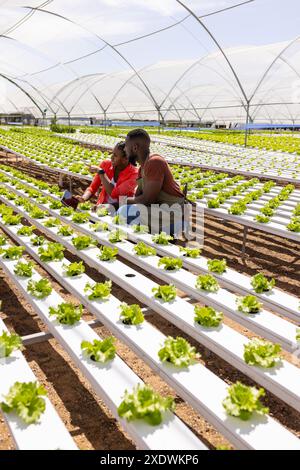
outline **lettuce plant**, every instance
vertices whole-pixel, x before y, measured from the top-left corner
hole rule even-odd
[[[85,202],[78,205],[80,206],[78,208],[82,211],[90,211],[92,208],[92,204],[89,202]]]
[[[116,225],[126,225],[126,219],[120,215],[119,214],[117,215],[116,216],[112,218],[112,223]]]
[[[46,401],[41,397],[48,395],[44,387],[36,382],[23,383],[17,382],[12,386],[10,388],[8,394],[4,397],[5,401],[1,403],[1,408],[4,413],[9,413],[14,412],[28,425],[37,423],[40,417],[44,412],[46,408]]]
[[[69,217],[74,214],[74,210],[73,208],[64,206],[60,210],[60,216],[65,217]]]
[[[159,286],[152,289],[153,294],[154,292],[154,297],[157,299],[163,300],[165,302],[171,302],[176,298],[177,294],[177,290],[175,286],[173,285],[165,285],[163,286]]]
[[[55,316],[58,322],[65,325],[69,325],[71,326],[75,324],[80,321],[82,316],[83,311],[83,307],[84,306],[80,305],[77,307],[70,303],[62,303],[55,308],[50,306],[49,311],[49,315],[51,316]]]
[[[239,311],[246,314],[254,314],[259,313],[262,307],[262,305],[256,297],[251,295],[247,295],[249,296],[237,298],[236,300],[237,306]]]
[[[116,356],[115,337],[108,337],[102,341],[98,340],[94,340],[92,343],[84,340],[81,344],[81,348],[84,354],[88,357],[94,362],[105,363],[112,360]]]
[[[255,338],[248,343],[249,344],[244,345],[244,359],[246,363],[252,366],[260,366],[264,368],[271,368],[275,366],[280,360],[281,346],[258,338]]]
[[[219,199],[217,198],[212,199],[208,200],[207,204],[208,208],[213,209],[218,209],[220,207],[221,203]]]
[[[158,266],[163,266],[164,269],[168,271],[173,271],[181,269],[183,265],[183,261],[181,259],[177,258],[164,257],[159,260]]]
[[[138,325],[144,322],[144,316],[141,309],[139,305],[133,304],[134,305],[129,305],[125,303],[122,303],[120,307],[121,312],[120,314],[120,318],[122,322],[126,325]]]
[[[5,244],[6,246],[7,241],[6,237],[2,236],[0,236],[0,247],[4,246]]]
[[[207,264],[209,271],[214,272],[212,273],[223,274],[227,269],[227,263],[225,259],[221,260],[209,260],[208,259]]]
[[[31,226],[23,226],[18,230],[17,235],[22,236],[32,236],[33,233],[36,228],[37,227]]]
[[[300,218],[292,218],[290,223],[287,225],[287,229],[290,231],[298,233],[300,232]]]
[[[117,243],[123,242],[127,237],[127,234],[124,232],[120,230],[116,230],[111,232],[108,238],[109,241],[114,244]]]
[[[46,221],[45,221],[43,225],[48,228],[52,228],[57,227],[61,225],[61,221],[57,218],[50,218]]]
[[[173,237],[169,235],[168,235],[164,232],[160,232],[162,233],[153,236],[152,239],[153,242],[159,245],[165,245],[165,246],[169,244],[169,242],[173,240]]]
[[[14,273],[18,276],[23,277],[28,277],[28,278],[32,277],[33,273],[33,266],[34,266],[32,262],[26,263],[24,263],[20,261],[15,267],[14,269]]]
[[[86,284],[84,291],[86,293],[91,292],[88,296],[89,300],[108,300],[111,294],[112,283],[111,281],[107,281],[103,283],[94,283],[96,284],[92,285],[89,283]]]
[[[143,420],[152,426],[156,426],[161,424],[163,420],[163,414],[168,411],[173,411],[175,407],[174,399],[170,397],[164,398],[150,387],[139,384],[131,393],[126,391],[122,401],[118,408],[118,413],[120,417],[125,419],[129,422],[137,420]]]
[[[86,213],[79,213],[75,212],[72,217],[72,221],[75,223],[80,224],[84,224],[88,222],[90,217],[90,215]]]
[[[239,418],[245,421],[250,420],[254,412],[263,415],[268,413],[270,410],[261,403],[260,398],[265,396],[265,392],[263,388],[257,389],[254,387],[250,387],[243,384],[238,382],[228,388],[228,395],[223,402],[223,406],[227,413],[231,416]]]
[[[134,246],[133,250],[137,256],[144,256],[146,257],[151,256],[155,256],[156,254],[156,249],[147,245],[143,242],[139,242],[138,244]]]
[[[98,256],[98,258],[102,261],[115,261],[118,254],[118,249],[116,248],[112,248],[105,246],[104,246],[100,248],[100,253]]]
[[[90,224],[90,229],[94,232],[104,232],[109,230],[109,227],[107,223],[103,222],[98,222],[96,223]]]
[[[97,241],[96,241],[92,238],[88,236],[82,235],[84,236],[79,236],[77,237],[72,239],[72,243],[74,247],[78,250],[83,250],[88,248],[91,246],[95,246],[97,245]]]
[[[167,337],[162,348],[158,352],[159,359],[163,362],[168,362],[172,364],[177,367],[187,367],[195,362],[195,360],[200,358],[200,354],[197,354],[195,347],[192,347],[184,338],[180,337],[175,338],[171,337]]]
[[[196,248],[180,247],[180,251],[183,255],[184,257],[191,258],[195,259],[200,257],[201,253],[201,249]]]
[[[50,215],[47,213],[49,212],[43,210],[36,206],[34,206],[34,208],[29,212],[29,216],[34,219],[43,219]]]
[[[6,214],[8,215],[3,215],[2,219],[5,225],[11,226],[15,226],[20,224],[22,219],[22,216],[20,215],[14,215]]]
[[[202,307],[198,305],[196,305],[194,309],[195,314],[194,321],[204,327],[210,328],[214,328],[219,327],[223,320],[224,316],[222,312],[217,312],[214,308],[206,306]]]
[[[100,217],[104,217],[109,215],[108,209],[105,207],[99,207],[97,210],[97,216]]]
[[[47,297],[51,294],[52,290],[52,288],[51,284],[48,279],[40,279],[39,281],[35,281],[31,280],[28,282],[27,291],[34,297],[38,299],[43,299]]]
[[[85,271],[85,267],[82,261],[78,262],[75,262],[68,265],[63,265],[64,272],[66,276],[70,277],[74,277],[83,274]]]
[[[263,274],[259,273],[258,274],[254,276],[251,280],[251,285],[255,291],[255,292],[259,294],[264,292],[268,292],[272,290],[273,289],[275,285],[275,281],[274,279],[268,280]]]
[[[35,246],[43,246],[46,240],[44,236],[36,236],[32,238],[31,237],[30,242]]]
[[[71,226],[63,225],[59,228],[58,233],[58,234],[64,237],[68,237],[73,235],[74,233],[74,231],[72,227]]]
[[[51,210],[57,210],[62,208],[63,206],[62,202],[58,200],[57,200],[50,202],[50,206],[49,206]]]
[[[247,206],[244,202],[240,201],[235,203],[228,209],[228,212],[233,215],[242,215],[246,212],[247,208]]]
[[[39,248],[38,253],[40,257],[41,261],[46,262],[57,261],[61,261],[64,257],[64,252],[65,248],[60,244],[51,242],[47,245]]]
[[[6,249],[3,250],[2,254],[3,258],[11,260],[17,260],[21,258],[25,249],[25,247],[21,246],[13,246],[15,247],[10,247]]]
[[[270,222],[270,217],[260,214],[259,214],[255,216],[255,220],[260,223],[266,224]]]
[[[198,289],[214,293],[218,292],[219,288],[219,285],[217,280],[212,276],[208,274],[206,275],[202,275],[198,276],[195,287]]]
[[[149,233],[149,227],[145,225],[133,225],[132,228],[134,232],[135,233],[144,234]]]
[[[12,353],[14,350],[18,350],[22,349],[22,340],[20,336],[16,334],[11,334],[4,331],[0,337],[0,358],[9,357]]]

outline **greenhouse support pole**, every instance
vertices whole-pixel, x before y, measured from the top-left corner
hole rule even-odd
[[[68,122],[69,128],[71,125],[71,117],[69,111],[68,113]]]
[[[248,143],[248,134],[249,130],[248,128],[250,121],[250,101],[247,101],[246,115],[246,119],[245,136],[245,147],[247,147]]]
[[[105,135],[107,135],[107,121],[106,123],[107,118],[106,111],[104,111],[104,123],[105,131]]]
[[[160,121],[161,117],[160,108],[157,108],[158,114],[158,120],[159,124],[158,131],[159,135],[161,131],[160,125],[161,127],[161,119]]]

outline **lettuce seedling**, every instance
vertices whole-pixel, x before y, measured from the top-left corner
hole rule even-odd
[[[20,336],[16,334],[11,334],[4,331],[0,337],[0,358],[9,357],[12,353],[14,350],[18,350],[22,349],[22,340]]]
[[[4,413],[8,413],[15,412],[27,425],[37,423],[40,417],[44,412],[46,408],[46,401],[41,397],[48,395],[44,387],[36,382],[23,383],[17,382],[12,386],[10,388],[8,394],[4,397],[5,401],[1,403],[1,408]]]
[[[209,275],[199,275],[197,279],[195,287],[198,289],[214,293],[218,292],[219,288],[219,286],[218,282],[213,276]]]
[[[209,328],[217,328],[222,323],[224,316],[222,312],[217,312],[214,308],[210,307],[207,306],[203,307],[196,305],[194,309],[195,314],[194,321],[204,327]]]
[[[83,307],[84,306],[80,305],[77,307],[70,303],[61,303],[58,307],[54,308],[55,307],[50,307],[49,310],[49,315],[51,316],[55,316],[58,322],[65,325],[69,325],[71,326],[75,324],[80,321],[82,316],[83,311]]]
[[[247,295],[249,296],[237,298],[236,301],[237,306],[239,311],[246,314],[254,314],[259,313],[262,307],[262,305],[256,297],[251,295]]]
[[[259,294],[264,292],[268,292],[272,290],[273,289],[275,285],[275,281],[274,279],[268,280],[263,274],[259,273],[253,277],[251,281],[251,285],[255,291],[255,292]]]
[[[228,388],[228,395],[223,402],[223,406],[226,411],[230,416],[237,417],[245,421],[250,420],[254,412],[263,415],[268,413],[270,410],[261,403],[260,398],[265,396],[265,392],[263,388],[257,389],[253,387],[246,386],[239,382],[238,382]]]
[[[176,298],[177,294],[177,290],[175,286],[173,285],[166,285],[164,286],[159,286],[152,289],[155,298],[163,300],[165,302],[170,302],[174,300]]]
[[[122,303],[120,307],[121,312],[120,314],[120,318],[122,322],[126,325],[138,325],[144,322],[144,316],[141,309],[139,305],[133,304],[134,305],[129,305],[125,303]]]
[[[166,339],[162,348],[159,350],[158,355],[162,362],[168,362],[172,364],[177,367],[187,367],[192,364],[201,357],[199,353],[197,355],[195,347],[192,347],[184,338],[180,337],[174,338],[169,336]]]
[[[81,348],[85,355],[89,357],[92,361],[101,363],[105,363],[109,361],[113,360],[116,354],[115,339],[114,337],[108,337],[102,341],[98,340],[94,340],[92,343],[84,340],[81,344]]]
[[[163,413],[169,411],[173,411],[175,407],[175,403],[172,397],[164,398],[150,387],[139,384],[131,393],[126,391],[122,401],[118,408],[118,413],[120,417],[125,419],[129,422],[137,420],[143,420],[152,426],[156,426],[161,424],[163,420]]]
[[[249,344],[244,345],[244,359],[246,363],[252,366],[260,366],[264,368],[271,368],[278,364],[280,358],[281,346],[258,338],[255,338],[248,343]]]
[[[86,284],[84,291],[85,293],[90,292],[88,296],[89,300],[108,300],[111,294],[112,283],[111,281],[107,281],[103,283],[94,283],[96,284],[92,285],[89,283]]]

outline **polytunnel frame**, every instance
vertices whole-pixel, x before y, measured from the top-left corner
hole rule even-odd
[[[42,7],[46,6],[53,1],[47,1],[36,7],[22,7],[30,10],[33,14],[37,11],[55,16],[60,18],[77,26],[78,27],[88,31],[88,32],[96,37],[107,46],[113,49],[114,52],[121,57],[134,72],[134,74],[142,83],[150,97],[158,113],[158,119],[164,121],[164,117],[161,111],[161,107],[165,101],[164,99],[161,105],[159,105],[153,95],[150,89],[139,73],[125,55],[120,52],[115,46],[111,44],[95,33],[90,31],[86,28],[81,25],[62,15],[52,12],[43,9]],[[189,15],[183,18],[179,23],[183,22],[191,15],[195,17],[202,25],[213,39],[218,46],[235,76],[241,90],[245,98],[247,98],[239,79],[226,55],[213,36],[210,32],[202,22],[199,17],[196,16],[194,12],[187,7],[180,1],[176,0],[180,5],[188,11]],[[211,13],[207,15],[203,15],[203,18],[209,16],[213,15],[220,12],[228,10],[244,4],[250,3],[254,0],[249,0]],[[24,21],[28,15],[27,15],[20,21]],[[102,106],[100,104],[97,99],[97,102],[103,110]],[[67,112],[69,118],[70,120],[70,112]],[[151,35],[156,33],[151,32]],[[44,117],[44,112],[42,112],[42,113]],[[169,29],[172,25],[168,27]],[[29,98],[31,96],[28,94]],[[65,110],[67,109],[63,106]]]
[[[225,59],[234,77],[245,100],[246,104],[242,102],[244,107],[246,106],[246,112],[245,145],[247,147],[249,120],[251,119],[250,112],[250,107],[253,106],[252,101],[264,81],[275,64],[281,57],[285,51],[300,39],[300,36],[294,39],[277,55],[263,75],[260,80],[251,97],[249,99],[240,80],[230,60],[222,47],[215,37],[206,25],[202,22],[201,18],[215,14],[219,12],[225,11],[247,3],[250,3],[254,0],[249,0],[209,14],[202,17],[198,17],[195,12],[180,0],[174,0],[189,13],[189,14],[180,21],[182,22],[187,18],[191,16],[200,24],[211,38]],[[96,37],[107,46],[111,48],[116,54],[120,56],[133,71],[135,76],[139,79],[146,90],[158,113],[159,119],[164,119],[161,112],[161,107],[157,102],[150,89],[139,73],[125,55],[120,52],[115,45],[111,44],[95,33],[66,17],[43,9],[43,8],[53,1],[47,1],[36,7],[22,7],[30,10],[33,14],[37,11],[56,16],[85,30]],[[44,116],[44,113],[34,98],[16,82],[1,74],[3,78],[7,79],[16,86],[30,99]],[[257,107],[268,106],[271,103],[258,103]],[[21,21],[24,21],[30,14],[29,12]],[[40,92],[36,90],[41,98],[45,99]],[[97,102],[101,108],[101,105],[97,99]],[[287,105],[295,103],[284,103]],[[280,105],[285,104],[283,103],[277,103]],[[179,110],[177,107],[176,109],[177,113]],[[193,107],[195,112],[196,107]],[[65,111],[67,109],[60,103],[64,107]],[[156,34],[154,32],[150,34]],[[167,98],[165,98],[164,103]]]

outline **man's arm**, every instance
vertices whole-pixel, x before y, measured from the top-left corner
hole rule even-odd
[[[147,205],[156,203],[159,192],[161,191],[163,182],[161,181],[147,181],[145,182],[144,183],[144,189],[142,194],[138,195],[137,195],[133,198],[129,198],[127,199],[127,203],[128,205],[137,204],[142,204]]]

